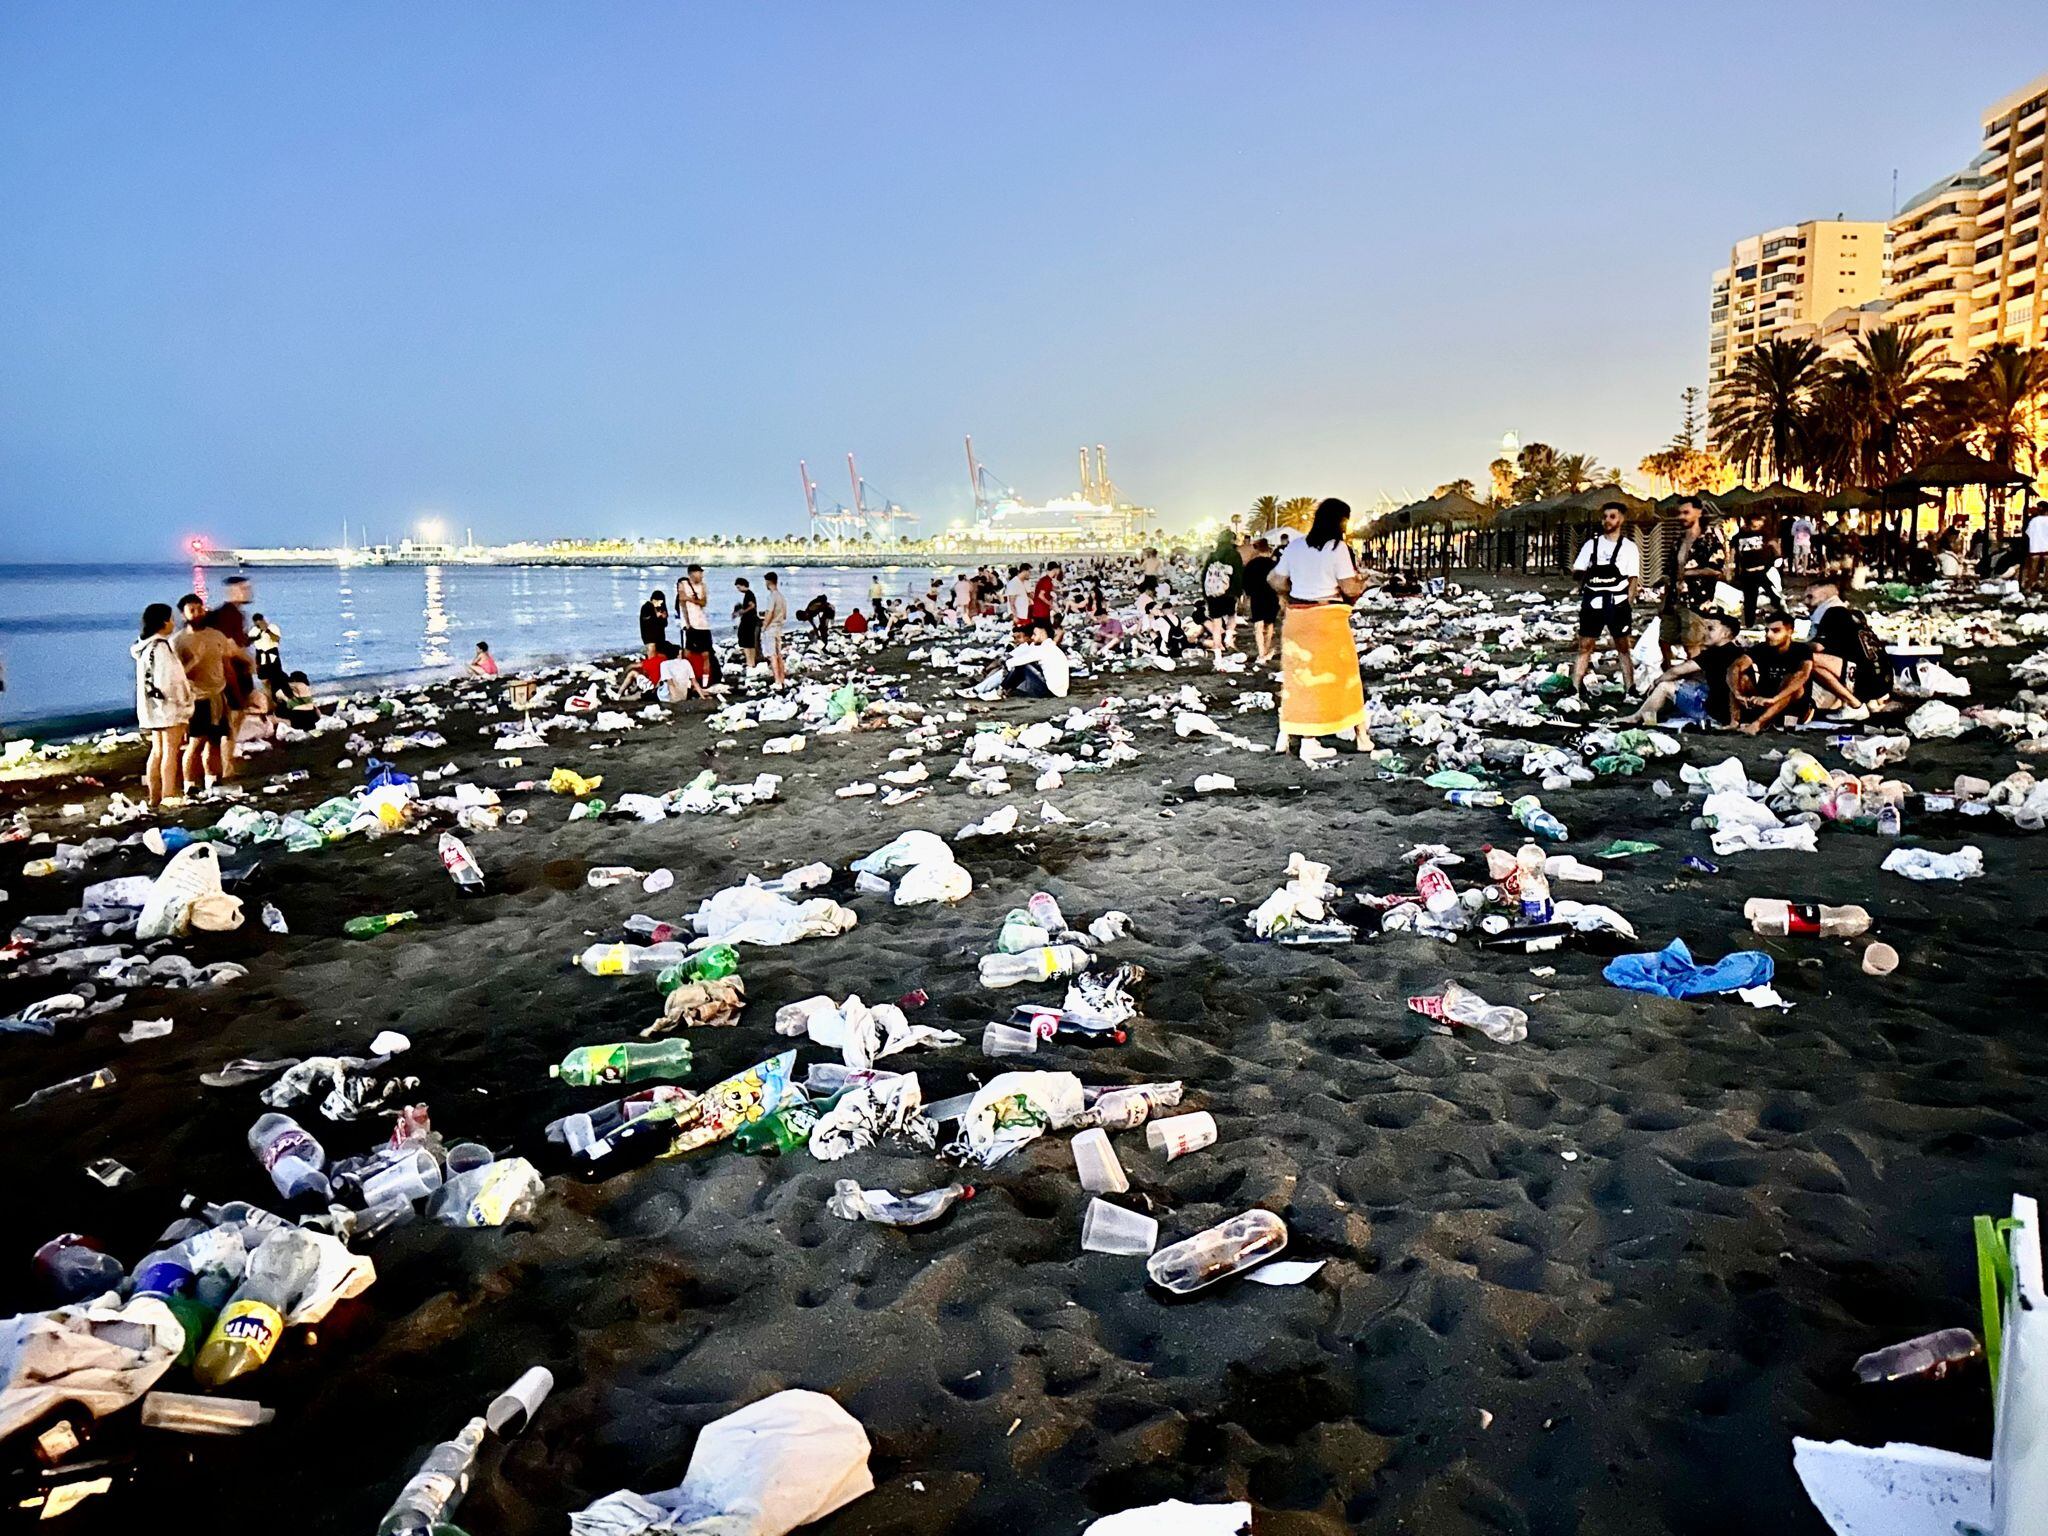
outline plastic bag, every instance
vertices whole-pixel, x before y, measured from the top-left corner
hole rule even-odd
[[[1606,979],[1618,987],[1676,998],[1684,998],[1738,990],[1771,982],[1774,972],[1772,957],[1761,951],[1736,951],[1711,964],[1698,964],[1682,939],[1676,937],[1660,952],[1619,955],[1602,971]]]
[[[887,876],[925,864],[949,864],[954,862],[954,855],[945,840],[928,831],[914,829],[903,832],[886,844],[852,863],[850,867],[856,872]]]
[[[1063,1129],[1075,1123],[1084,1111],[1084,1094],[1078,1077],[1070,1072],[1022,1071],[1001,1073],[977,1091],[961,1121],[962,1143],[968,1160],[986,1168],[1049,1130]]]
[[[699,1436],[680,1486],[648,1497],[619,1491],[570,1516],[572,1536],[634,1536],[654,1532],[701,1533],[705,1536],[780,1536],[842,1508],[875,1487],[867,1462],[872,1447],[861,1425],[834,1400],[814,1391],[786,1390],[762,1399],[707,1426]]]
[[[1979,848],[1969,844],[1953,853],[1941,853],[1923,848],[1894,848],[1883,861],[1881,868],[1917,881],[1958,880],[1979,877],[1984,873],[1983,855]]]
[[[172,936],[186,930],[191,906],[198,899],[223,895],[218,852],[212,843],[192,843],[177,852],[157,877],[137,921],[137,937],[146,940]]]
[[[971,872],[949,858],[944,862],[921,863],[910,868],[899,881],[893,896],[893,904],[899,907],[933,903],[950,903],[962,900],[973,891]]]

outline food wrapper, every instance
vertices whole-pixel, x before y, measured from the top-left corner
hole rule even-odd
[[[547,786],[552,793],[580,796],[589,795],[603,784],[603,775],[592,776],[587,778],[567,768],[557,767],[551,773]]]
[[[741,1128],[774,1112],[788,1093],[796,1053],[792,1050],[780,1054],[707,1088],[696,1102],[694,1117],[665,1155],[673,1156],[724,1140]]]

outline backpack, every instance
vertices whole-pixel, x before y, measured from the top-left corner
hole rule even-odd
[[[1218,560],[1210,563],[1205,571],[1203,589],[1205,597],[1220,598],[1229,595],[1234,574],[1232,566],[1224,561]]]
[[[1892,691],[1894,671],[1889,653],[1863,613],[1856,610],[1850,610],[1854,625],[1856,692],[1860,698],[1867,700],[1888,697]]]

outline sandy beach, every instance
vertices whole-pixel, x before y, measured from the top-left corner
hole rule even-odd
[[[247,978],[210,991],[134,991],[115,1010],[0,1043],[4,1101],[108,1064],[115,1088],[0,1116],[13,1182],[0,1307],[37,1307],[28,1255],[57,1232],[87,1232],[133,1263],[191,1196],[280,1204],[244,1142],[261,1084],[210,1090],[198,1078],[229,1060],[359,1050],[379,1029],[401,1030],[437,1131],[535,1159],[548,1183],[531,1224],[474,1232],[415,1222],[368,1243],[377,1282],[244,1383],[278,1418],[238,1440],[123,1434],[134,1482],[80,1508],[73,1529],[129,1529],[139,1514],[220,1498],[316,1533],[369,1530],[424,1453],[532,1363],[550,1367],[558,1387],[524,1437],[488,1448],[457,1523],[480,1536],[538,1536],[608,1491],[673,1487],[702,1425],[784,1386],[829,1392],[873,1438],[875,1491],[813,1527],[821,1536],[1074,1533],[1095,1516],[1168,1498],[1250,1500],[1261,1536],[1495,1532],[1823,1530],[1792,1477],[1789,1437],[1913,1440],[1983,1455],[1991,1423],[1980,1367],[1942,1383],[1860,1387],[1849,1366],[1865,1350],[1977,1318],[1968,1218],[2048,1185],[2048,1048],[2029,1002],[2048,975],[2047,842],[2000,817],[1908,812],[1906,844],[1984,850],[1983,879],[1917,884],[1877,870],[1889,841],[1831,826],[1813,853],[1736,853],[1709,876],[1679,867],[1708,846],[1677,768],[1736,757],[1768,784],[1788,737],[1695,737],[1639,775],[1545,794],[1580,857],[1618,837],[1661,846],[1613,864],[1593,897],[1628,916],[1647,951],[1681,935],[1701,957],[1763,948],[1790,1011],[1649,997],[1608,984],[1595,948],[1527,956],[1378,932],[1353,897],[1413,889],[1412,844],[1448,843],[1471,884],[1482,844],[1522,841],[1504,811],[1447,805],[1413,746],[1403,778],[1351,753],[1322,768],[1174,730],[1173,694],[1191,685],[1221,728],[1270,743],[1271,709],[1238,712],[1237,695],[1276,684],[1206,666],[1078,676],[1069,700],[972,703],[900,645],[874,654],[868,691],[897,686],[944,719],[926,795],[898,808],[833,792],[901,765],[902,728],[813,737],[802,755],[762,756],[780,726],[716,736],[699,713],[624,733],[562,731],[505,768],[475,688],[430,689],[448,745],[398,755],[408,773],[450,763],[531,817],[469,839],[489,887],[460,900],[427,832],[263,854],[241,930],[175,940],[176,953],[247,965]],[[834,1164],[711,1148],[589,1183],[568,1173],[542,1125],[613,1094],[557,1084],[546,1069],[573,1046],[635,1037],[659,1003],[646,978],[591,978],[567,962],[637,911],[675,918],[724,885],[821,859],[860,924],[846,935],[741,952],[748,1007],[738,1027],[691,1031],[699,1087],[790,1045],[771,1029],[776,1008],[814,994],[931,997],[912,1021],[960,1030],[968,1044],[896,1059],[936,1102],[987,1079],[980,1026],[1060,987],[983,991],[974,974],[1006,911],[1044,889],[1077,921],[1122,909],[1134,932],[1104,953],[1146,969],[1127,1046],[1046,1046],[1037,1062],[1101,1084],[1178,1079],[1221,1129],[1216,1146],[1168,1163],[1127,1132],[1115,1146],[1164,1243],[1256,1205],[1286,1220],[1290,1257],[1329,1261],[1296,1288],[1229,1282],[1182,1300],[1162,1296],[1135,1260],[1079,1252],[1082,1194],[1064,1133],[968,1175],[977,1195],[936,1226],[900,1231],[827,1214],[834,1179],[915,1192],[953,1177],[933,1155],[887,1143]],[[1000,799],[946,777],[975,727],[1055,719],[1121,697],[1138,759]],[[943,835],[1014,802],[1018,830],[955,845],[975,890],[959,904],[902,908],[856,891],[846,865],[910,827]],[[604,776],[605,796],[781,772],[780,797],[736,815],[568,821],[569,799],[510,787],[559,766]],[[1245,927],[1296,849],[1331,866],[1362,939],[1344,948],[1279,947]],[[1888,978],[1860,970],[1861,942],[1755,938],[1740,911],[1752,895],[1864,904],[1904,963]],[[134,771],[127,761],[0,786],[34,832],[77,841]],[[23,877],[42,844],[0,845],[1,918],[66,910],[89,881],[161,868],[143,848],[122,848],[81,874]],[[1436,1033],[1404,1001],[1455,978],[1530,1014],[1524,1043]],[[1896,774],[1927,790],[2012,771],[2013,749],[1981,731],[1915,745]],[[336,735],[259,759],[251,786],[298,767],[311,777],[252,804],[283,810],[361,785]],[[1441,699],[1472,685],[1448,655],[1367,678],[1380,700]],[[2010,699],[2015,648],[1968,656],[1974,704]],[[585,885],[603,864],[674,871],[668,893]],[[378,1121],[333,1125],[299,1111],[337,1157],[381,1139]],[[408,907],[420,920],[369,942],[341,936],[345,918]],[[0,975],[0,1015],[57,989],[52,980]],[[1569,748],[1585,722],[1496,732]],[[134,1018],[166,1016],[174,1032],[130,1046],[117,1037]],[[109,1190],[81,1170],[105,1156],[136,1172]],[[1236,793],[1195,796],[1205,772],[1233,774]],[[253,921],[266,900],[290,922],[281,936]],[[1841,763],[1819,732],[1793,743]]]

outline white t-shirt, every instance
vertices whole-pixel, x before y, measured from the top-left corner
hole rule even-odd
[[[1275,571],[1288,577],[1290,600],[1298,602],[1326,602],[1338,599],[1338,582],[1357,576],[1357,568],[1349,547],[1341,539],[1322,549],[1313,548],[1304,538],[1290,542],[1277,560]]]
[[[1056,643],[1046,642],[1019,646],[1010,654],[1009,665],[1013,668],[1034,664],[1039,666],[1052,696],[1063,698],[1068,694],[1070,683],[1070,661]]]
[[[1003,589],[1013,618],[1020,622],[1027,620],[1030,612],[1030,589],[1021,575],[1011,579]]]
[[[1639,578],[1641,573],[1640,553],[1632,537],[1625,531],[1611,540],[1603,534],[1587,540],[1579,552],[1572,567],[1575,572],[1586,572],[1596,563],[1612,563],[1625,581],[1618,591],[1608,592],[1589,584],[1585,594],[1588,601],[1626,602],[1628,594],[1625,579]]]
[[[2048,512],[2036,512],[2026,523],[2026,533],[2029,553],[2035,555],[2048,554]]]

